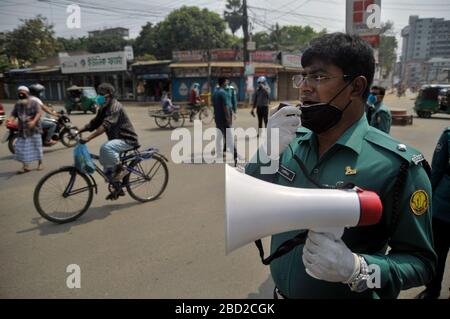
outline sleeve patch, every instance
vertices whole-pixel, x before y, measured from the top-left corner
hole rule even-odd
[[[417,190],[411,195],[410,202],[410,207],[412,211],[415,215],[420,216],[425,213],[428,209],[429,205],[429,198],[427,193],[423,190]]]

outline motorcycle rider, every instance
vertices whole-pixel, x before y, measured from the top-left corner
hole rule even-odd
[[[48,130],[45,137],[44,146],[51,146],[57,143],[57,141],[53,140],[52,137],[57,127],[57,125],[48,115],[59,117],[58,113],[51,109],[50,107],[43,103],[41,99],[45,90],[44,86],[40,84],[34,84],[29,86],[30,95],[30,99],[36,101],[44,112],[49,114],[45,117],[41,117],[41,127]]]

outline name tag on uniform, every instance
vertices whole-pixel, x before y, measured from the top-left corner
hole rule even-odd
[[[296,173],[282,165],[280,165],[278,172],[280,175],[291,182],[293,181],[296,175]]]

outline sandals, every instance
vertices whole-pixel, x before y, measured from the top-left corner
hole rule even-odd
[[[20,170],[18,172],[17,170],[17,174],[23,174],[27,173],[31,171],[29,168],[25,168],[25,167]]]

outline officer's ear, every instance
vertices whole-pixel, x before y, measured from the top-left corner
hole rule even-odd
[[[354,97],[358,97],[358,98],[363,96],[368,84],[368,83],[367,79],[363,76],[358,76],[353,80],[351,96]]]

